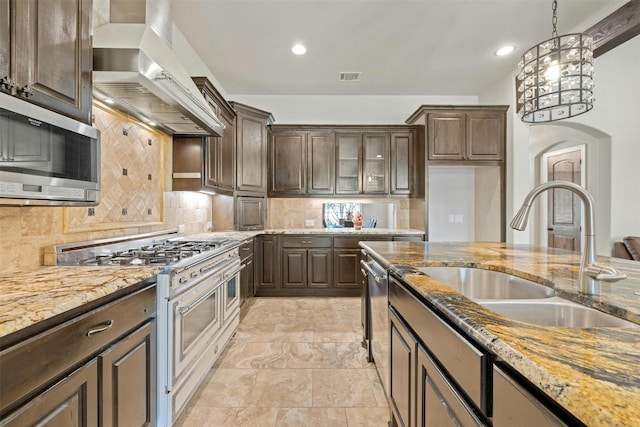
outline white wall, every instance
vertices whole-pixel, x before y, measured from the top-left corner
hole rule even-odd
[[[474,213],[475,205],[475,190],[474,186],[475,172],[473,168],[430,167],[428,172],[429,194],[428,231],[429,241],[475,241],[475,217]]]
[[[474,105],[479,102],[476,96],[388,96],[299,95],[231,95],[229,99],[271,112],[278,124],[403,124],[407,118],[423,104],[456,105]]]
[[[640,54],[640,37],[636,37],[597,58],[595,65],[595,102],[593,110],[580,116],[546,125],[530,126],[522,123],[515,113],[515,94],[514,73],[499,80],[479,96],[479,104],[500,103],[509,103],[507,149],[508,156],[507,171],[507,217],[511,217],[530,188],[537,184],[536,173],[536,158],[545,150],[571,140],[576,143],[587,143],[587,174],[594,173],[593,177],[587,179],[587,189],[597,194],[599,199],[606,199],[606,193],[610,193],[610,204],[597,200],[597,226],[603,239],[598,239],[598,254],[609,255],[612,242],[628,235],[640,235],[640,180],[638,173],[640,154]],[[537,234],[533,229],[528,232],[515,232],[508,230],[507,240],[511,242],[534,242]],[[584,133],[586,141],[582,141],[576,136]]]

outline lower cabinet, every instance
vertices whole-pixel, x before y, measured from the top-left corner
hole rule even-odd
[[[85,426],[155,426],[156,350],[156,291],[153,285],[88,311],[29,338],[14,344],[0,352],[0,366],[2,370],[2,386],[0,390],[0,426],[46,426],[50,427]]]
[[[239,249],[242,264],[244,267],[240,274],[240,313],[241,319],[246,313],[249,306],[248,302],[252,299],[255,293],[254,280],[255,275],[254,274],[254,241],[252,238],[251,240],[242,244]]]
[[[98,363],[96,357],[59,382],[32,398],[29,402],[7,417],[0,420],[0,426],[8,427],[40,426],[45,427],[70,426],[95,427],[99,426],[98,419]]]
[[[578,422],[565,423],[557,416],[540,402],[534,395],[512,378],[502,369],[494,364],[493,375],[493,386],[494,400],[493,423],[495,427],[507,427],[511,426],[528,427],[544,427],[559,426],[578,425]]]
[[[255,251],[255,295],[260,296],[360,296],[363,285],[360,262],[362,255],[359,241],[390,241],[394,240],[423,241],[424,235],[353,235],[318,233],[303,235],[274,235],[266,234],[256,237]]]
[[[389,282],[390,378],[389,400],[391,405],[393,426],[446,427],[471,427],[482,426],[505,427],[552,427],[574,425],[583,425],[539,393],[532,385],[514,378],[504,368],[493,363],[494,358],[490,352],[471,338],[448,323],[445,317],[416,296],[402,283],[391,276]]]
[[[255,294],[259,296],[268,295],[274,295],[281,288],[279,278],[279,262],[278,264],[280,250],[279,245],[279,237],[274,235],[263,235],[256,237],[255,256]]]
[[[284,236],[282,246],[282,289],[292,288],[325,289],[331,287],[332,269],[332,237],[294,237]]]
[[[101,426],[151,426],[155,418],[155,358],[155,321],[145,324],[109,348],[98,357],[100,368],[101,387],[102,393],[100,412]]]
[[[415,419],[416,415],[415,407],[416,399],[416,364],[417,340],[400,319],[393,308],[390,308],[389,318],[390,328],[390,377],[389,398],[391,405],[393,424],[397,426],[417,426]]]

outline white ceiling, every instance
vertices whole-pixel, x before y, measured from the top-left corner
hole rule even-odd
[[[492,83],[517,69],[518,59],[527,48],[551,37],[551,0],[299,0],[172,0],[172,13],[174,22],[228,94],[269,95],[477,95]],[[558,34],[583,31],[624,4],[627,0],[558,0]],[[342,71],[361,71],[360,81],[340,82],[337,74]],[[514,44],[517,51],[506,57],[496,57],[493,52],[503,44]],[[291,53],[291,46],[300,41],[307,46],[307,55],[297,56]]]

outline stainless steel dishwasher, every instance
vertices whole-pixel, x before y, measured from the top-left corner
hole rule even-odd
[[[367,281],[370,312],[369,349],[385,392],[388,397],[389,393],[389,319],[388,296],[388,272],[370,256],[368,256],[366,262],[362,259],[361,264],[363,268],[367,273]]]

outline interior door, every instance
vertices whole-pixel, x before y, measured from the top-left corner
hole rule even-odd
[[[554,189],[549,193],[548,214],[548,246],[551,247],[576,251],[581,251],[580,233],[581,229],[581,203],[577,195],[567,189]],[[581,150],[577,149],[572,151],[548,156],[547,160],[548,180],[559,180],[572,182],[581,185]]]

